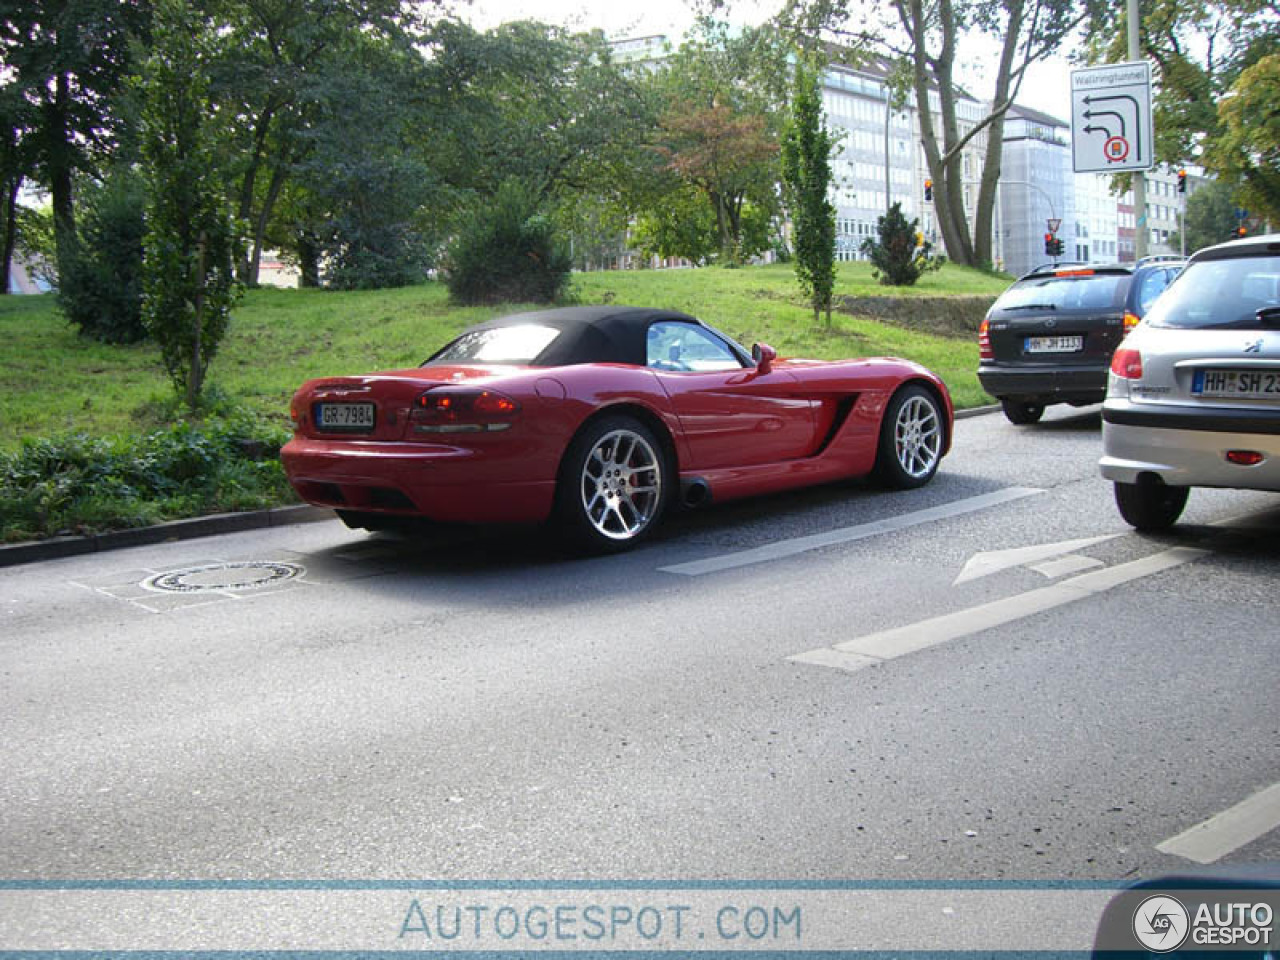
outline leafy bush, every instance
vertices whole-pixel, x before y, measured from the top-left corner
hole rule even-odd
[[[883,285],[912,286],[926,272],[940,269],[945,258],[932,256],[932,246],[918,231],[918,220],[907,222],[899,203],[894,203],[886,214],[878,219],[878,239],[869,238],[862,244],[862,250],[869,256],[873,266],[873,274]]]
[[[152,524],[163,520],[213,512],[252,509],[275,505],[289,498],[289,489],[276,454],[288,435],[287,430],[238,411],[199,424],[182,421],[167,429],[140,436],[90,437],[82,433],[25,441],[16,453],[0,455],[0,540],[15,541],[67,533],[87,533]]]
[[[551,303],[564,298],[567,291],[571,267],[570,256],[557,237],[551,219],[543,212],[535,192],[515,181],[507,181],[490,202],[479,206],[464,223],[448,252],[446,264],[446,283],[454,302],[467,305],[507,302]]]
[[[83,335],[108,343],[132,343],[143,339],[147,332],[142,319],[141,308],[145,189],[140,176],[127,168],[115,170],[103,183],[87,189],[78,236],[63,253],[59,265],[58,302],[64,313]]]

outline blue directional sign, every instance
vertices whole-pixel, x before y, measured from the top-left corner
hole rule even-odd
[[[1071,74],[1073,169],[1077,172],[1115,173],[1148,169],[1153,166],[1154,144],[1151,103],[1151,74],[1149,62],[1141,61],[1076,70]]]

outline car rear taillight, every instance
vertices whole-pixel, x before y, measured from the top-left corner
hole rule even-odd
[[[985,317],[980,326],[978,334],[978,342],[981,360],[990,360],[994,358],[989,335],[989,322]]]
[[[519,402],[496,391],[444,387],[430,390],[416,398],[409,418],[415,432],[430,433],[492,432],[509,429],[520,410]]]
[[[1131,312],[1125,312],[1123,319],[1124,334],[1127,334],[1140,323],[1140,318],[1135,314]]]
[[[1122,348],[1116,350],[1112,358],[1110,369],[1115,376],[1125,379],[1138,380],[1143,377],[1142,357],[1138,350]]]

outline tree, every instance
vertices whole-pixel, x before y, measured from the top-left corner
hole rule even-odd
[[[879,8],[870,0],[851,13],[848,0],[792,0],[783,19],[793,31],[829,32],[856,51],[873,51],[899,67],[898,75],[889,79],[912,92],[928,171],[933,184],[935,216],[950,259],[967,266],[984,266],[992,263],[992,222],[1002,163],[1004,121],[1030,65],[1056,52],[1085,19],[1085,8],[1071,0],[889,0],[885,7],[895,22],[877,22]],[[1002,49],[994,67],[995,86],[991,109],[975,122],[961,121],[958,108],[962,95],[954,77],[960,41],[971,32],[1000,39]],[[980,175],[972,232],[966,216],[963,153],[973,140],[985,134],[986,148]],[[848,26],[850,19],[869,26]],[[897,36],[906,38],[903,44],[894,43]]]
[[[725,24],[703,17],[690,37],[648,80],[647,96],[660,105],[648,170],[642,168],[631,198],[635,212],[663,208],[671,174],[703,195],[717,223],[721,259],[731,264],[769,247],[768,238],[753,243],[749,238],[751,224],[771,221],[780,209],[777,187],[779,146],[789,74],[788,52],[777,32],[768,27],[731,32]]]
[[[407,47],[412,41],[416,20],[410,5],[399,0],[224,0],[210,8],[216,11],[220,39],[215,60],[209,65],[212,99],[223,107],[228,123],[218,154],[219,168],[229,177],[238,219],[248,225],[251,242],[236,266],[242,282],[256,284],[259,260],[277,203],[312,143],[306,135],[313,105],[321,101],[333,78],[352,68],[350,53],[368,39],[381,39]]]
[[[904,286],[914,285],[923,273],[941,268],[941,260],[931,255],[931,246],[918,231],[918,221],[907,222],[899,203],[894,203],[886,214],[878,219],[878,238],[867,238],[861,248],[869,257],[874,268],[873,273],[883,285]]]
[[[763,117],[735,114],[730,107],[720,105],[703,108],[685,102],[672,109],[662,120],[663,150],[670,158],[668,168],[706,196],[715,214],[722,258],[728,263],[738,263],[747,255],[743,248],[744,214],[749,199],[776,205],[772,202],[773,186],[776,182],[777,142]]]
[[[832,178],[830,160],[833,139],[823,121],[818,68],[800,62],[796,69],[791,117],[782,145],[782,168],[784,187],[794,232],[795,267],[800,286],[813,308],[815,322],[824,310],[829,323],[835,278],[835,208],[828,197]]]
[[[154,41],[142,71],[142,156],[149,192],[144,268],[144,317],[149,330],[160,345],[164,362],[173,384],[192,411],[196,408],[209,366],[227,329],[230,310],[239,295],[233,265],[238,239],[220,184],[209,174],[215,167],[217,109],[211,98],[209,71],[220,41],[215,24],[181,0],[155,0]]]
[[[1233,187],[1238,185],[1251,210],[1280,218],[1280,175],[1277,171],[1276,77],[1280,75],[1280,8],[1257,0],[1212,0],[1191,4],[1170,0],[1144,0],[1139,35],[1141,56],[1155,64],[1154,124],[1156,135],[1155,161],[1177,166],[1196,161]],[[1100,62],[1127,60],[1125,5],[1092,0],[1089,28],[1089,57]]]
[[[294,245],[301,234],[314,239],[317,267],[323,262],[325,285],[339,289],[366,289],[402,286],[423,281],[435,255],[421,211],[438,192],[437,178],[414,147],[413,113],[419,94],[421,62],[417,55],[379,36],[351,37],[344,68],[331,74],[311,92],[308,129],[299,135],[306,145],[296,171],[294,187],[302,196],[290,196],[284,212],[298,216]]]
[[[1271,54],[1242,71],[1232,87],[1229,95],[1218,104],[1218,115],[1223,129],[1206,151],[1205,161],[1225,177],[1241,184],[1240,200],[1253,214],[1280,225],[1280,110],[1280,54]]]
[[[1236,217],[1237,205],[1232,195],[1232,187],[1221,181],[1213,180],[1204,184],[1187,197],[1183,226],[1187,253],[1233,238],[1239,222]],[[1175,250],[1181,246],[1182,239],[1176,235],[1170,241]]]
[[[132,69],[132,49],[147,36],[149,12],[147,0],[0,0],[0,61],[7,69],[0,73],[0,89],[14,92],[26,107],[24,140],[30,148],[29,171],[50,191],[59,250],[75,241],[74,179],[77,172],[99,172],[115,146],[125,124],[119,93]]]

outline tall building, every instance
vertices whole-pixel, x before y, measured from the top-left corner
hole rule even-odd
[[[1016,105],[1006,115],[1003,140],[1003,158],[999,194],[999,209],[996,216],[997,232],[993,245],[998,265],[1011,274],[1019,276],[1052,259],[1045,251],[1045,235],[1052,231],[1064,244],[1062,259],[1075,259],[1079,241],[1068,124],[1044,113]]]
[[[877,221],[895,201],[909,220],[917,219],[925,236],[936,242],[939,238],[931,204],[924,199],[924,187],[928,172],[922,148],[919,118],[914,96],[894,110],[885,81],[885,64],[875,63],[859,68],[836,65],[829,68],[823,78],[823,103],[828,127],[839,138],[832,164],[834,185],[832,200],[837,209],[836,251],[838,260],[862,259],[861,246],[866,239],[877,236]],[[961,158],[965,185],[965,206],[971,225],[976,205],[977,184],[987,148],[985,132],[971,139]],[[979,101],[963,95],[958,99],[957,116],[963,135],[986,115],[986,107]],[[929,94],[935,129],[941,129],[940,101],[936,93]]]

